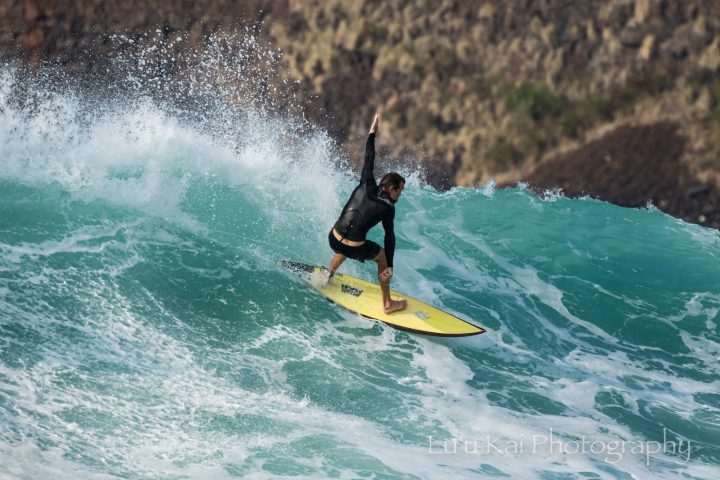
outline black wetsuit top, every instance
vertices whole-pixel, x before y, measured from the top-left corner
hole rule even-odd
[[[392,268],[395,245],[394,224],[395,212],[393,202],[386,193],[381,191],[376,182],[373,174],[375,151],[374,144],[376,135],[372,132],[368,137],[360,182],[351,195],[334,227],[344,238],[354,241],[365,241],[367,232],[381,221],[385,232],[384,243],[385,253],[388,266]]]

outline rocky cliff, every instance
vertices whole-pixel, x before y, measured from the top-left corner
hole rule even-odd
[[[568,194],[587,194],[637,207],[649,200],[668,212],[694,222],[720,227],[718,210],[720,158],[720,2],[714,0],[616,0],[396,1],[286,0],[278,2],[183,1],[178,3],[126,1],[24,1],[0,5],[0,49],[5,57],[22,58],[33,64],[52,57],[72,69],[93,69],[87,53],[112,50],[107,41],[112,34],[136,35],[144,31],[181,32],[199,46],[213,33],[247,26],[283,52],[282,77],[296,81],[295,94],[309,119],[321,124],[352,151],[365,130],[375,108],[385,112],[381,145],[393,155],[424,162],[435,185],[475,185],[494,176],[503,185],[526,179],[537,188],[563,187]],[[613,193],[621,184],[639,198],[636,203],[619,201]],[[93,56],[96,63],[108,56]]]

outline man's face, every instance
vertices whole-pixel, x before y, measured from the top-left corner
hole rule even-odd
[[[394,203],[396,203],[400,196],[404,188],[405,183],[401,183],[398,187],[390,186],[387,190],[388,195],[393,202]]]

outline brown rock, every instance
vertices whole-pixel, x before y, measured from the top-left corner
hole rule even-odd
[[[22,41],[23,46],[28,49],[36,49],[42,44],[43,40],[43,34],[42,30],[38,27],[37,27],[27,34],[23,36]]]
[[[561,187],[565,195],[572,197],[586,195],[627,207],[644,207],[649,201],[667,213],[684,219],[689,222],[713,225],[720,222],[720,190],[713,186],[700,182],[687,166],[680,161],[686,145],[686,139],[677,133],[678,126],[672,123],[662,122],[650,125],[621,127],[596,140],[568,153],[556,157],[538,166],[528,178],[531,187],[540,191]],[[705,205],[710,205],[701,223],[696,213],[704,210]]]
[[[648,18],[650,16],[652,4],[654,3],[658,3],[657,0],[636,0],[634,7],[634,14],[633,18],[634,22],[639,23],[644,23]]]
[[[655,36],[651,34],[646,36],[645,36],[638,52],[638,56],[643,60],[647,62],[653,57],[655,50]]]
[[[643,39],[643,33],[639,29],[631,28],[623,31],[620,35],[620,40],[621,44],[625,47],[634,49],[640,47]]]
[[[31,0],[27,0],[25,3],[25,19],[27,22],[31,22],[38,18],[39,14],[38,8],[36,6]]]

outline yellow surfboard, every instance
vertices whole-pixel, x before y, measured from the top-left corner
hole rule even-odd
[[[483,334],[486,330],[418,300],[391,290],[392,299],[405,298],[408,303],[407,309],[387,314],[382,309],[382,294],[378,285],[348,275],[337,273],[324,285],[312,279],[319,279],[322,268],[296,262],[280,261],[280,265],[293,271],[311,284],[314,288],[328,299],[352,311],[374,320],[380,321],[399,329],[417,333],[440,336],[466,336]]]

